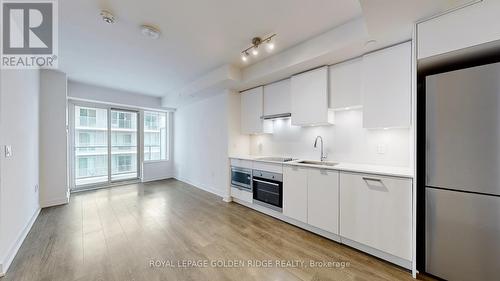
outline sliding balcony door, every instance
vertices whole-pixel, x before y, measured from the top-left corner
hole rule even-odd
[[[75,106],[74,131],[74,161],[75,167],[74,171],[75,185],[80,186],[93,185],[103,183],[107,183],[109,179],[108,166],[108,109],[92,107]]]
[[[129,111],[111,109],[111,149],[111,181],[116,181],[134,179],[138,178],[138,131],[137,127],[138,123],[138,113]]]
[[[72,160],[74,189],[84,189],[105,186],[117,181],[131,180],[139,178],[138,160],[139,155],[138,118],[138,112],[104,107],[81,105],[74,105],[72,117],[72,135],[73,151]]]

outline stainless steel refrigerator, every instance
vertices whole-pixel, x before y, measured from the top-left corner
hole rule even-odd
[[[438,277],[449,280],[500,280],[500,63],[496,63],[428,76],[425,81],[426,129],[426,137],[425,224],[425,266],[426,272]]]

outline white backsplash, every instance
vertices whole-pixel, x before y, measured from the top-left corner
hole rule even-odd
[[[250,136],[251,155],[265,155],[288,156],[316,160],[320,160],[320,149],[313,147],[314,139],[319,135],[323,137],[325,151],[329,161],[365,164],[373,164],[408,167],[410,163],[410,129],[403,129],[371,130],[362,128],[362,110],[349,110],[335,112],[335,125],[329,126],[303,127],[292,126],[290,119],[273,120],[274,133],[269,135],[260,135]]]

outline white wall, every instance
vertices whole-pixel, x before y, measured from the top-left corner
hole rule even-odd
[[[69,203],[69,194],[67,166],[67,81],[66,74],[57,71],[49,70],[42,70],[40,76],[40,172],[40,202],[42,207],[47,207],[57,205]]]
[[[39,180],[39,81],[40,77],[38,70],[1,70],[0,79],[0,185],[0,275],[7,270],[26,234],[39,211],[39,195],[35,187]],[[4,153],[5,145],[11,145],[13,154],[11,158],[6,158]]]
[[[157,97],[149,96],[136,93],[119,90],[88,84],[72,81],[68,81],[68,96],[72,98],[78,98],[93,101],[97,101],[131,106],[132,107],[143,107],[155,109],[163,109],[161,105],[161,98]]]
[[[236,94],[225,91],[217,95],[187,105],[178,109],[175,114],[174,137],[175,149],[174,154],[176,174],[176,178],[225,198],[229,196],[229,165],[228,160],[229,150],[248,152],[248,139],[245,145],[245,136],[238,139],[232,138],[239,133],[239,111],[233,107],[239,105],[239,98]]]
[[[319,148],[315,149],[313,145],[316,135],[321,135],[324,141],[324,148],[328,155],[328,160],[340,162],[410,167],[410,129],[368,130],[362,128],[362,110],[351,110],[349,111],[339,111],[335,113],[335,125],[331,126],[311,127],[301,127],[291,126],[290,119],[274,120],[274,133],[270,135],[259,135],[251,137],[251,155],[279,155],[296,157],[306,159],[319,160],[320,156]],[[379,145],[386,150],[384,154],[379,153]]]

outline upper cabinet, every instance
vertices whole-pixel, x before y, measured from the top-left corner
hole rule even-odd
[[[287,114],[291,114],[291,107],[290,84],[290,79],[286,79],[271,84],[265,85],[263,89],[264,93],[264,116],[273,116]]]
[[[291,119],[292,125],[302,126],[315,125],[328,125],[333,123],[333,114],[329,111],[328,104],[328,67],[322,67],[307,72],[292,76],[291,81],[291,109],[292,117]]]
[[[410,126],[411,88],[411,42],[407,42],[402,44],[371,53],[364,56],[362,61],[363,125],[364,128],[405,128]]]
[[[498,40],[500,39],[500,19],[498,12],[500,9],[500,1],[494,0],[485,0],[474,4],[417,24],[418,46],[417,54],[419,59],[427,58],[438,55]]]
[[[263,115],[263,87],[258,87],[242,92],[241,93],[241,132],[245,134],[249,134],[272,133],[272,127],[260,117],[264,116]]]
[[[330,82],[329,93],[329,107],[335,110],[342,109],[346,109],[354,107],[360,107],[362,104],[362,82],[361,78],[362,68],[362,61],[361,57],[356,59],[350,60],[342,63],[330,66],[329,71]]]

